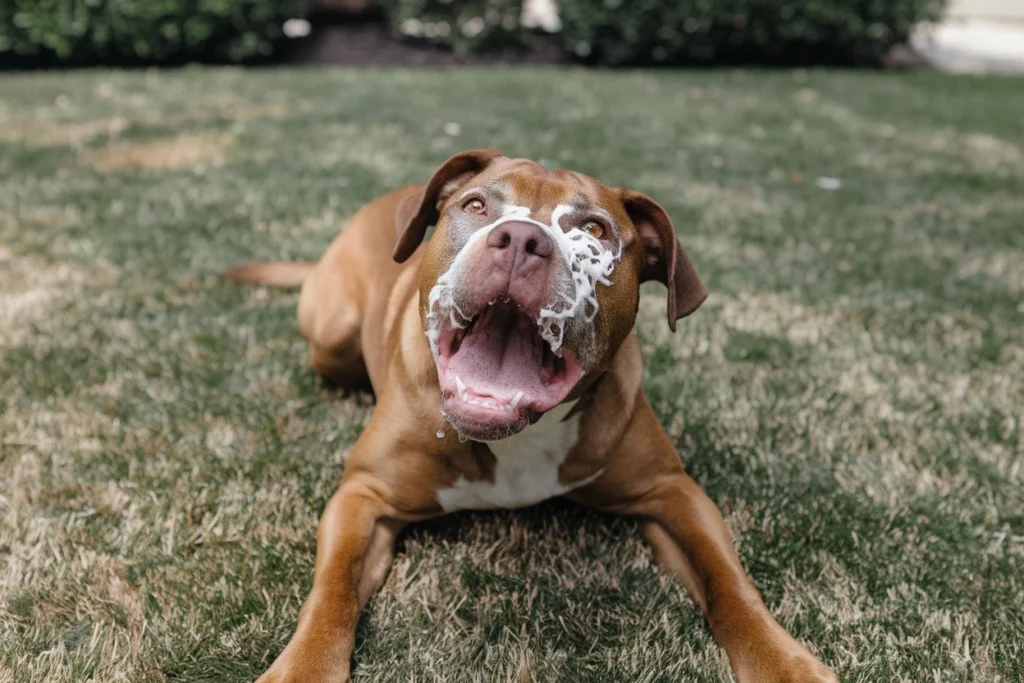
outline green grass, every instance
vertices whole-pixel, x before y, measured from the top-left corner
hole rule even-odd
[[[439,160],[465,147],[492,146],[647,191],[667,206],[712,295],[674,336],[664,326],[661,289],[645,292],[639,325],[647,359],[645,386],[690,471],[725,511],[745,563],[778,619],[850,681],[1024,681],[1024,88],[1019,80],[845,72],[603,72],[553,69],[498,71],[190,71],[0,75],[0,681],[249,681],[285,644],[312,576],[315,522],[373,405],[369,396],[339,396],[313,378],[294,321],[295,294],[222,284],[217,270],[244,260],[316,257],[356,207],[399,184],[425,180]],[[728,666],[683,591],[656,573],[633,525],[553,502],[527,511],[461,515],[418,527],[404,535],[394,572],[363,618],[358,640],[356,681],[728,681]],[[840,178],[838,192],[818,188],[819,177]]]

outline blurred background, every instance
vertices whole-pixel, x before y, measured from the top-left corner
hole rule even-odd
[[[708,0],[467,0],[239,0],[235,2],[205,2],[198,0],[9,0],[0,6],[0,65],[22,67],[101,64],[129,66],[199,62],[230,63],[438,64],[496,62],[565,62],[610,66],[810,65],[817,64],[905,67],[931,64],[955,70],[1020,69],[1024,4],[1015,0],[731,0],[719,3]]]

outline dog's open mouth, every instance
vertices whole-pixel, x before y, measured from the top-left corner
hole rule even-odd
[[[438,337],[437,362],[445,418],[464,436],[481,440],[494,440],[515,434],[565,399],[583,375],[573,350],[562,346],[557,355],[540,335],[537,322],[509,299],[499,299],[486,306],[463,328],[443,329]]]

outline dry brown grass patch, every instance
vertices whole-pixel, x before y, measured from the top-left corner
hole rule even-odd
[[[82,152],[81,161],[103,171],[136,170],[180,170],[204,164],[219,165],[223,163],[225,151],[232,142],[232,136],[218,133],[201,133],[197,134],[186,134],[171,138],[139,142],[123,142],[103,148]]]
[[[0,272],[0,348],[17,344],[30,335],[28,328],[34,323],[43,321],[58,302],[70,296],[88,280],[87,275],[82,269],[66,264],[48,264],[36,259],[15,257],[6,261]]]

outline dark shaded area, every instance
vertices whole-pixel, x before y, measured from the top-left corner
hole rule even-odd
[[[388,65],[433,66],[557,63],[566,60],[555,41],[540,42],[536,50],[507,50],[459,54],[445,47],[422,41],[405,40],[387,27],[383,15],[372,14],[353,18],[326,15],[313,18],[314,31],[308,38],[285,45],[280,57],[282,62],[298,64],[330,64],[348,66],[384,66]]]

